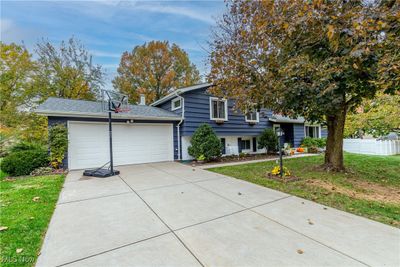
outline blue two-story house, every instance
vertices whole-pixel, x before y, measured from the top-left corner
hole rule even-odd
[[[177,145],[175,158],[181,160],[187,160],[192,159],[188,153],[191,137],[200,124],[205,123],[210,124],[221,141],[223,145],[222,155],[236,155],[242,152],[247,153],[264,153],[264,149],[259,149],[257,143],[257,138],[265,128],[272,128],[276,129],[281,127],[284,132],[283,141],[291,144],[291,146],[298,147],[305,136],[316,137],[326,137],[327,133],[325,128],[318,124],[312,124],[308,123],[302,118],[292,119],[281,115],[273,114],[271,110],[264,109],[246,114],[234,109],[234,100],[222,99],[211,95],[208,91],[211,84],[205,83],[184,88],[180,88],[151,104],[151,106],[158,107],[175,113],[181,117],[181,121],[176,124],[176,133]]]

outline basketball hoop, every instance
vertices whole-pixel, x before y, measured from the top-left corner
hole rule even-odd
[[[117,107],[119,108],[115,108],[114,112],[117,113],[126,113],[130,111],[130,108],[125,108]]]
[[[128,102],[128,96],[114,91],[106,90],[101,90],[102,106],[102,108],[104,112],[108,112],[113,111],[111,112],[118,113],[129,112],[130,110]]]
[[[114,169],[113,156],[112,128],[112,113],[125,113],[130,111],[128,100],[128,96],[117,92],[105,90],[101,90],[101,94],[102,108],[103,111],[108,113],[109,137],[109,143],[110,161],[99,168],[92,170],[85,170],[83,174],[88,176],[103,177],[107,177],[117,175],[121,173]],[[104,167],[109,164],[109,168],[104,168]]]

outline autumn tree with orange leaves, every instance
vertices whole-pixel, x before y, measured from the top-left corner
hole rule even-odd
[[[150,103],[163,97],[171,90],[181,87],[188,86],[199,82],[200,78],[199,73],[195,65],[191,63],[187,53],[175,44],[170,45],[168,41],[152,41],[143,45],[137,46],[130,52],[124,52],[121,58],[120,64],[118,68],[118,74],[113,81],[114,87],[121,92],[128,95],[129,99],[136,102],[142,93],[146,95],[146,102]]]
[[[373,99],[378,91],[388,94],[399,94],[400,85],[400,2],[395,0],[370,1],[320,0],[262,1],[241,0],[227,2],[227,10],[214,31],[214,37],[211,43],[212,52],[210,56],[211,68],[209,79],[214,85],[212,92],[222,97],[228,97],[236,99],[237,106],[242,110],[265,107],[288,116],[303,116],[309,121],[326,123],[328,130],[328,136],[324,167],[328,170],[339,171],[344,170],[343,157],[343,134],[347,113],[358,107],[364,99]]]

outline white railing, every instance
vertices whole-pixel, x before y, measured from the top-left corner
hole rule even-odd
[[[393,155],[400,154],[400,140],[385,140],[363,139],[344,139],[343,146],[344,151],[354,153],[374,155]]]

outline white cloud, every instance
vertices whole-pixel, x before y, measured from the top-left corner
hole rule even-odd
[[[95,50],[91,50],[91,54],[96,57],[100,57],[115,58],[120,58],[122,54],[109,52],[105,51]]]
[[[214,23],[214,19],[207,13],[203,13],[198,10],[196,10],[180,6],[172,6],[164,4],[153,2],[134,2],[133,6],[131,2],[129,2],[124,5],[130,5],[136,10],[151,12],[176,15],[187,17],[191,19],[198,20],[210,24]]]
[[[34,44],[33,43],[33,39],[41,35],[39,34],[43,34],[43,32],[34,28],[23,28],[18,26],[14,21],[9,19],[1,18],[0,21],[0,39],[2,42],[9,43],[13,42],[17,43],[24,42],[29,47]]]

